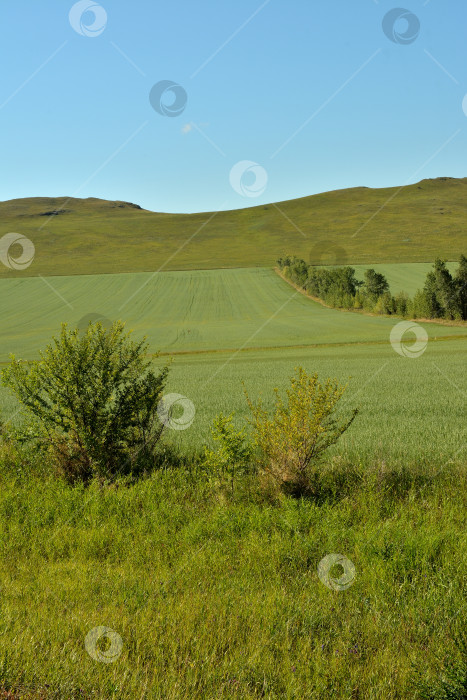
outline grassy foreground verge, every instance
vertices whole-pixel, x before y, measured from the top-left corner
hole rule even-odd
[[[5,448],[0,460],[0,495],[2,563],[0,570],[0,688],[11,691],[14,698],[167,698],[282,698],[406,699],[421,697],[411,682],[418,672],[435,689],[444,673],[443,666],[455,663],[459,653],[455,639],[466,618],[467,536],[465,530],[467,467],[465,462],[422,464],[349,463],[337,457],[325,466],[315,500],[266,501],[251,480],[238,481],[233,496],[224,485],[212,482],[194,468],[163,469],[136,484],[74,486],[40,475],[41,464],[31,472],[28,455],[9,454]],[[357,575],[347,590],[332,590],[322,583],[317,572],[318,563],[330,553],[340,553],[353,562]],[[91,629],[101,626],[111,628],[121,639],[122,648],[110,664],[94,660],[86,650],[84,641]]]

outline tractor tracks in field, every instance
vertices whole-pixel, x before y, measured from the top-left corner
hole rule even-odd
[[[163,351],[156,353],[158,357],[165,356],[180,355],[185,356],[209,354],[239,353],[258,352],[301,349],[318,349],[346,347],[371,346],[385,346],[389,344],[389,340],[372,340],[368,341],[354,341],[335,343],[322,343],[290,345],[268,346],[257,346],[239,349],[235,348],[209,349]],[[428,342],[435,342],[461,340],[467,340],[467,332],[465,335],[451,336],[438,336],[434,338],[430,338]],[[147,357],[156,357],[156,354],[150,354]]]

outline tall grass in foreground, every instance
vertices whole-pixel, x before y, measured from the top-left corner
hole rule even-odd
[[[462,661],[456,639],[465,625],[467,609],[466,596],[467,535],[465,529],[467,470],[465,463],[349,463],[337,458],[325,464],[314,499],[264,500],[249,477],[240,478],[233,494],[228,486],[212,487],[197,468],[163,469],[141,482],[103,486],[94,481],[88,489],[44,477],[39,463],[32,468],[28,454],[9,454],[5,447],[0,462],[0,511],[2,559],[0,570],[0,686],[23,698],[113,698],[208,699],[231,698],[406,699],[423,697],[414,684],[418,673],[434,693],[446,671]],[[329,590],[318,577],[317,564],[329,553],[340,553],[352,561],[357,571],[353,585],[342,591]],[[122,637],[122,651],[112,663],[95,662],[86,651],[84,641],[91,628],[107,626]]]

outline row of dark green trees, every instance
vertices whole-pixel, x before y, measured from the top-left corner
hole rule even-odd
[[[444,260],[436,259],[432,269],[427,275],[423,289],[418,290],[412,299],[403,290],[394,296],[390,293],[388,281],[384,275],[368,268],[364,274],[364,281],[358,280],[355,275],[355,269],[348,266],[342,267],[326,268],[309,265],[303,260],[293,256],[287,256],[276,261],[284,277],[311,295],[318,298],[328,305],[336,308],[359,309],[378,314],[392,314],[404,317],[455,320],[467,320],[467,258],[462,254],[457,271],[452,276]]]

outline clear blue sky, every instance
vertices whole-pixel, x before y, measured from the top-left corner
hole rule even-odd
[[[234,0],[132,0],[101,0],[107,16],[104,30],[98,12],[96,36],[85,36],[72,28],[68,13],[74,2],[51,0],[16,0],[2,5],[0,108],[2,173],[0,199],[35,196],[91,196],[132,201],[155,211],[207,211],[251,206],[352,186],[394,186],[438,176],[467,177],[467,117],[462,108],[467,89],[467,3],[463,0],[401,0],[402,7],[417,15],[420,25],[418,36],[405,45],[389,39],[382,30],[383,17],[395,6],[393,0]],[[228,178],[232,167],[245,159],[259,164],[267,173],[267,186],[259,197],[244,197],[233,189]],[[153,109],[148,98],[152,87],[164,79],[181,85],[188,95],[185,109],[176,117],[163,116]],[[75,25],[82,32],[96,17],[88,10]],[[394,26],[398,37],[408,29],[407,19],[400,18]],[[254,182],[254,175],[244,175],[247,188]]]

